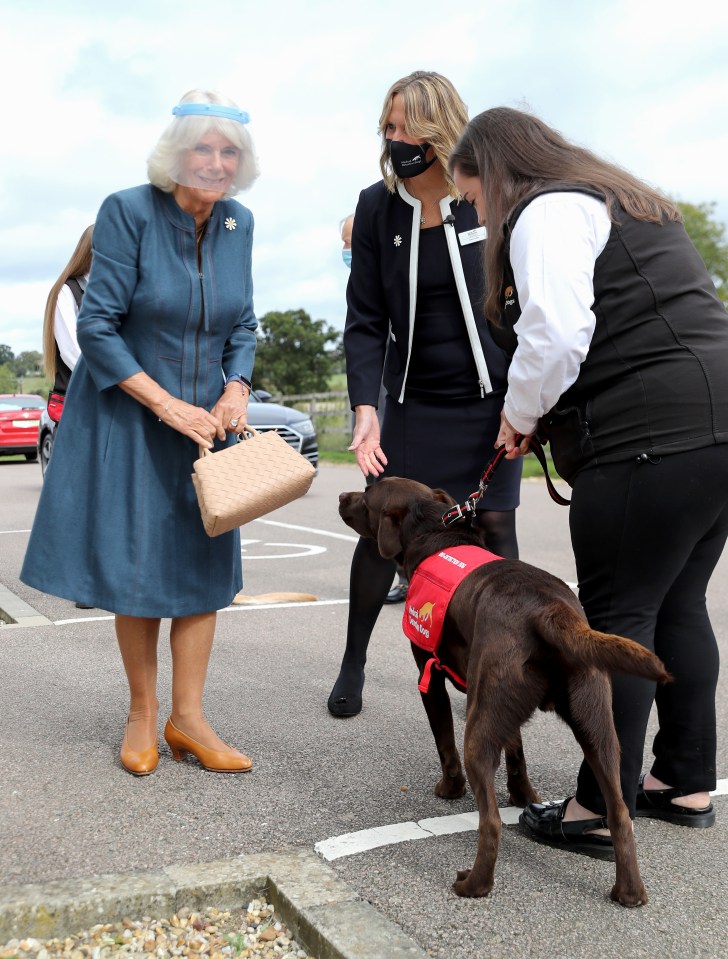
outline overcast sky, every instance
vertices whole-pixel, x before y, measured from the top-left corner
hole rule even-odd
[[[470,5],[429,0],[220,0],[201,4],[200,0],[0,0],[0,61],[5,117],[0,184],[0,340],[16,352],[41,349],[42,316],[48,291],[68,259],[77,240],[107,194],[146,181],[146,159],[181,96],[193,86],[219,90],[248,111],[262,173],[253,187],[237,198],[252,209],[256,222],[253,262],[256,313],[299,308],[342,329],[347,272],[341,260],[338,222],[355,207],[359,191],[379,178],[377,122],[385,93],[394,81],[416,69],[438,70],[454,82],[472,115],[495,105],[526,106],[574,140],[606,155],[677,198],[694,203],[716,201],[718,218],[728,223],[728,11],[721,3],[667,0],[471,0]]]

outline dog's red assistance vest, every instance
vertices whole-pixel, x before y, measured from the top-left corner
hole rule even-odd
[[[406,598],[402,625],[405,634],[414,645],[431,653],[431,658],[427,661],[418,685],[419,690],[424,693],[428,692],[433,668],[443,670],[459,685],[465,690],[466,682],[440,661],[437,651],[440,645],[445,614],[454,591],[466,576],[482,565],[502,558],[482,548],[474,546],[455,546],[428,557],[418,565],[410,582]]]

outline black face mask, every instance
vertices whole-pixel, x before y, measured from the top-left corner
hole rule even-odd
[[[429,162],[425,160],[426,151],[431,145],[427,143],[419,144],[413,144],[387,139],[389,153],[395,174],[401,179],[412,178],[422,173],[434,163],[437,158],[435,155]]]

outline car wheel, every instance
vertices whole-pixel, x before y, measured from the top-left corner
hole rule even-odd
[[[44,475],[51,457],[53,442],[53,436],[51,433],[47,433],[43,436],[40,448],[40,459],[42,474]]]
[[[36,462],[38,457],[37,452],[32,452],[30,453],[25,453],[25,458],[27,462]]]

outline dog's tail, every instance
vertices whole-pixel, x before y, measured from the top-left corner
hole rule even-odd
[[[565,657],[583,665],[638,676],[661,683],[669,682],[672,678],[659,658],[644,647],[629,639],[617,635],[601,633],[590,628],[585,620],[566,603],[554,602],[542,609],[536,624],[539,634],[549,645],[557,649]]]

